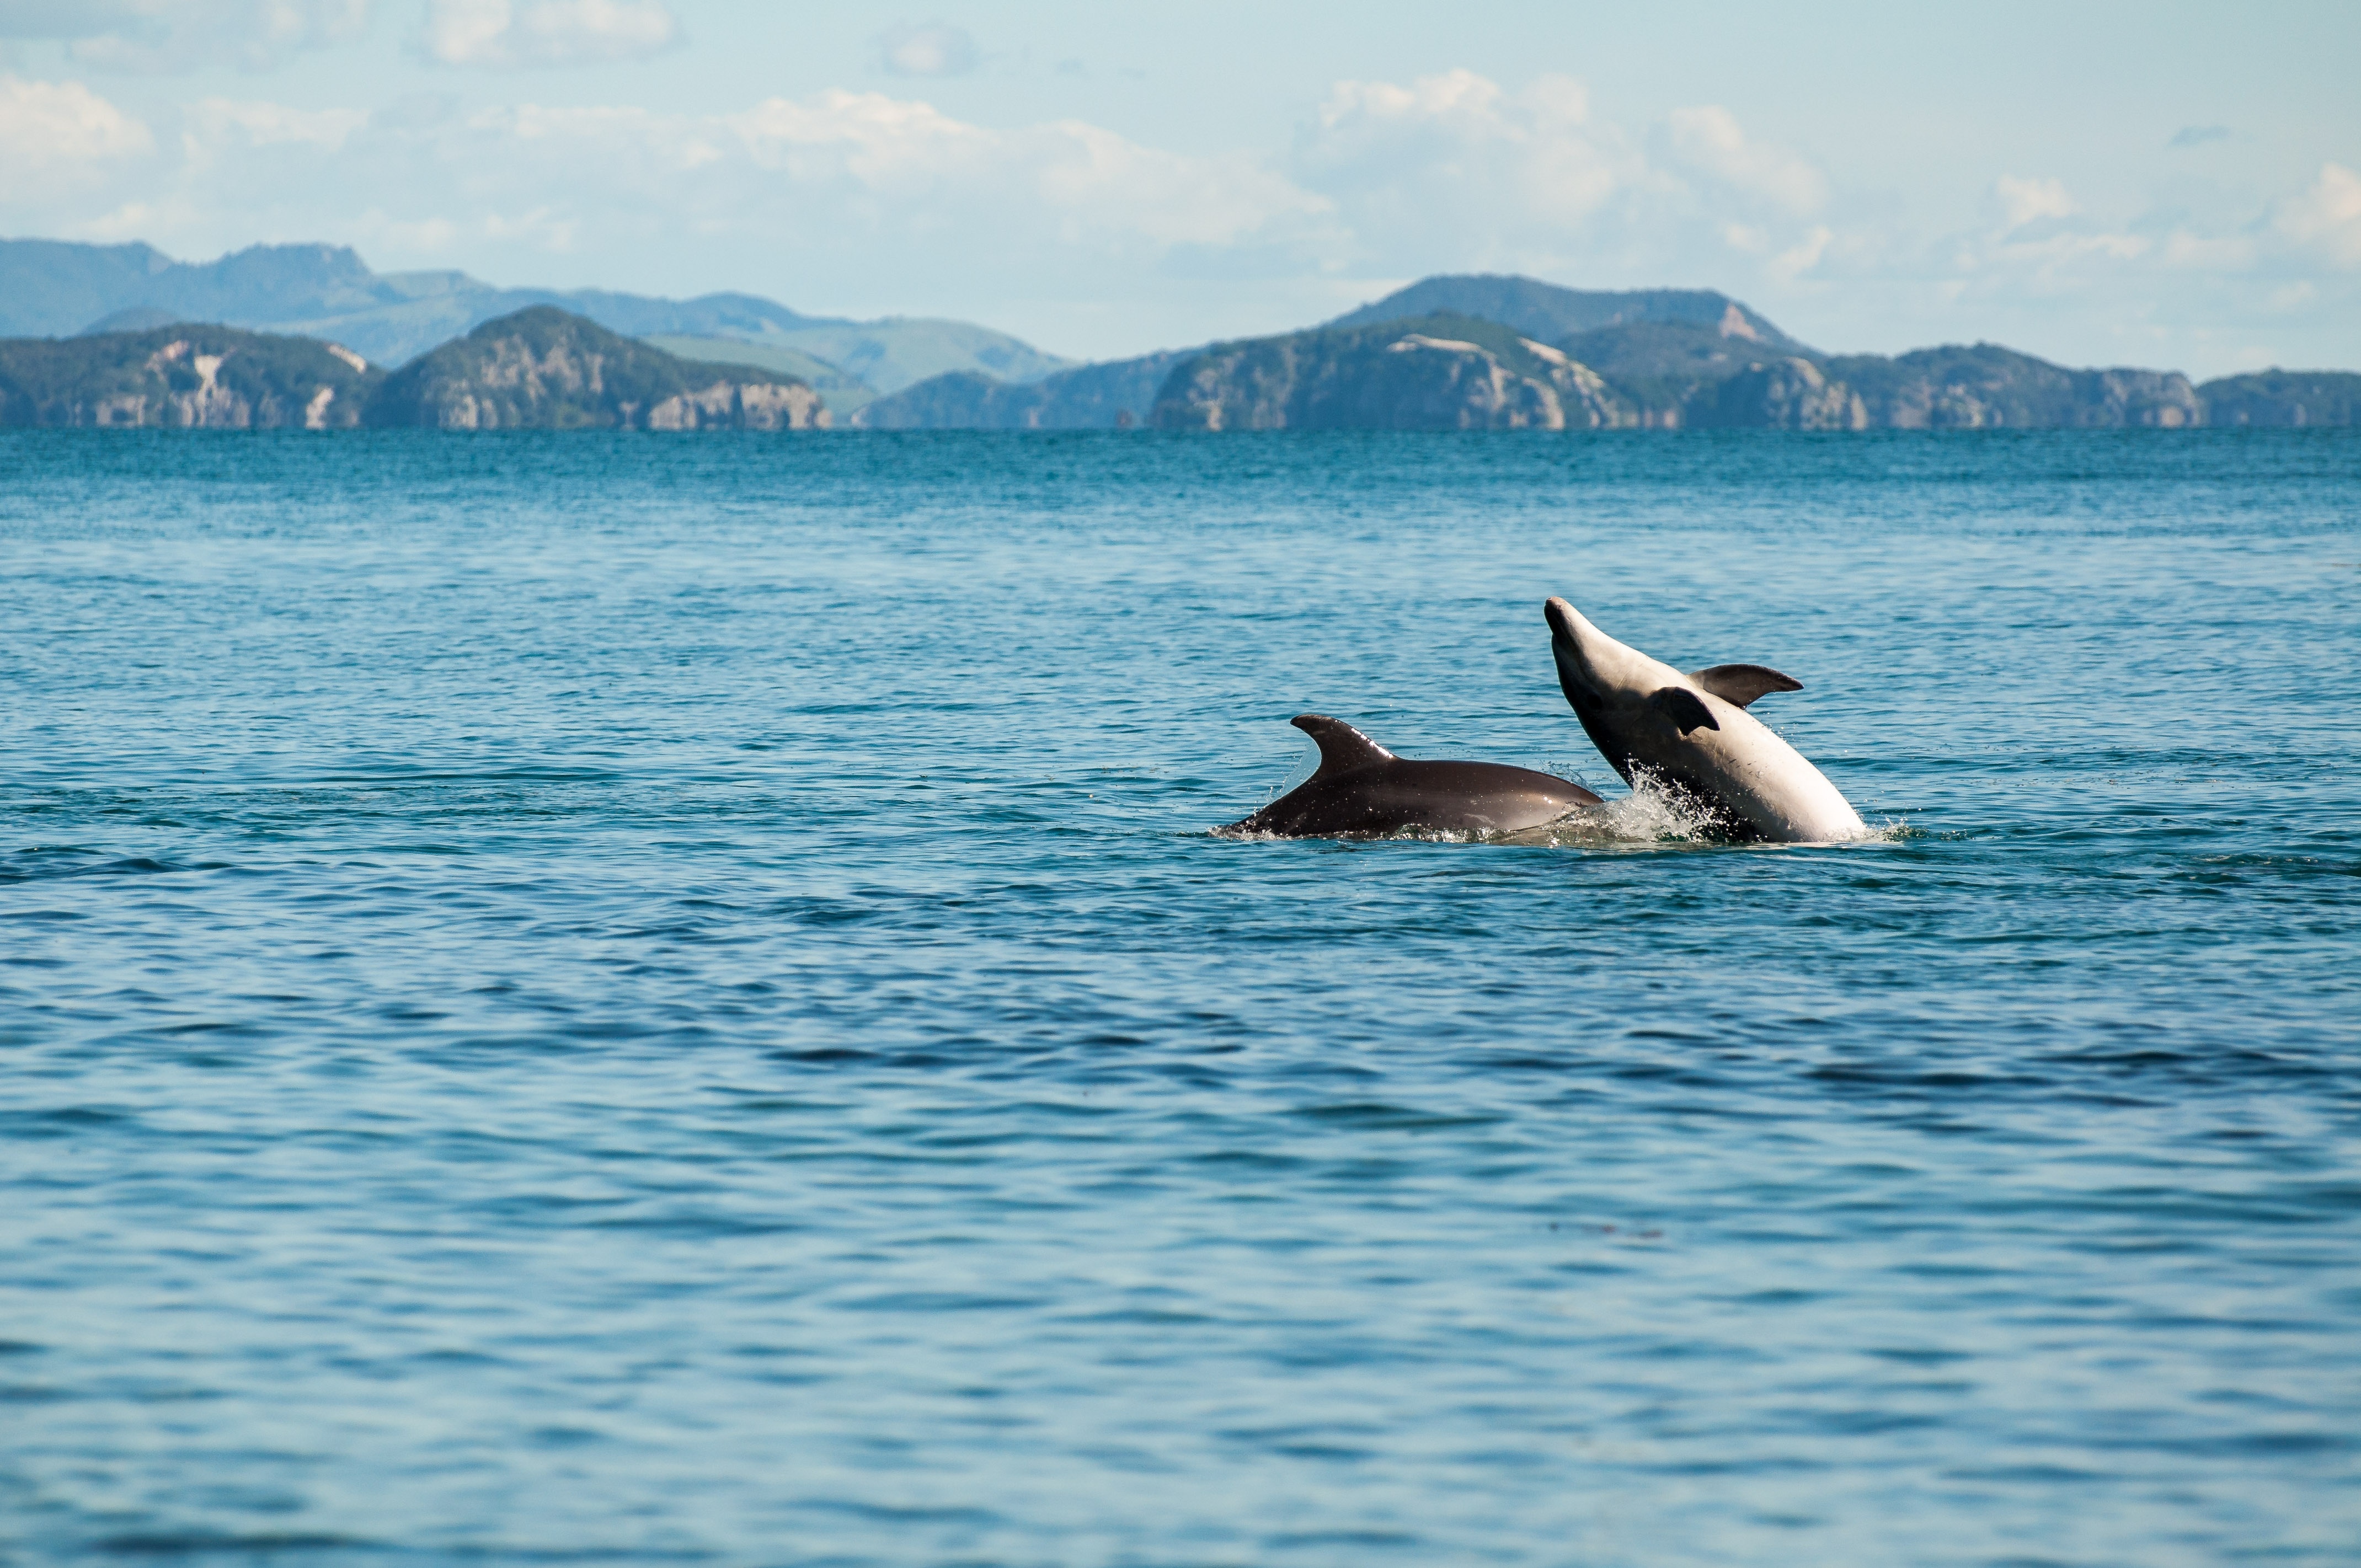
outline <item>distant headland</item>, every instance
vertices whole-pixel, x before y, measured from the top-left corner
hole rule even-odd
[[[455,272],[376,275],[349,249],[323,246],[258,247],[203,266],[172,261],[148,247],[0,240],[0,425],[199,428],[731,429],[1598,430],[1732,427],[1819,431],[2353,425],[2361,408],[2361,373],[2273,370],[2196,383],[2174,370],[2067,368],[1994,345],[1938,346],[1896,356],[1825,354],[1794,339],[1742,302],[1708,290],[1579,291],[1519,276],[1434,276],[1307,330],[1080,366],[972,323],[899,317],[870,322],[806,316],[758,296],[719,293],[680,302],[613,292],[498,289]]]

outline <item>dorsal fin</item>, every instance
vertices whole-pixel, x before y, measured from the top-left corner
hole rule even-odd
[[[1735,663],[1715,666],[1691,673],[1690,678],[1707,692],[1742,709],[1767,692],[1802,690],[1802,683],[1775,670],[1757,664]]]
[[[1393,760],[1392,754],[1353,727],[1338,719],[1317,714],[1302,714],[1290,718],[1290,724],[1308,734],[1317,744],[1322,758],[1314,778],[1329,776]]]

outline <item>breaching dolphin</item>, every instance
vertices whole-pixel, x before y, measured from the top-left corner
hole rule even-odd
[[[1629,783],[1642,771],[1680,793],[1711,816],[1719,828],[1740,839],[1789,842],[1838,840],[1861,837],[1866,829],[1858,815],[1826,776],[1744,708],[1765,692],[1800,690],[1801,683],[1765,666],[1732,663],[1686,674],[1604,635],[1563,598],[1551,598],[1545,607],[1560,684],[1587,734],[1609,764]]]
[[[1459,761],[1421,761],[1397,757],[1348,724],[1329,717],[1304,713],[1290,721],[1318,743],[1320,766],[1307,783],[1221,832],[1265,833],[1284,837],[1376,837],[1409,830],[1438,832],[1506,832],[1541,826],[1581,806],[1602,804],[1598,795],[1554,775],[1501,764]]]

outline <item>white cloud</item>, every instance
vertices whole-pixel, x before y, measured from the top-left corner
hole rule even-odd
[[[2168,235],[2160,255],[2169,266],[2200,272],[2222,272],[2241,270],[2253,263],[2258,251],[2253,236],[2244,233],[2203,235],[2181,227]]]
[[[0,143],[8,152],[0,161],[0,202],[65,192],[86,185],[100,168],[152,152],[155,141],[148,126],[79,82],[49,82],[0,75]]]
[[[358,110],[306,111],[269,102],[207,98],[200,101],[184,113],[184,144],[211,148],[233,138],[250,148],[294,145],[327,151],[336,150],[368,117]]]
[[[297,50],[324,47],[359,36],[368,27],[371,0],[0,0],[0,37],[69,39],[69,55],[78,65],[99,70],[151,72],[181,71],[220,60],[255,71],[273,69]]]
[[[661,0],[429,0],[419,46],[429,58],[447,65],[502,67],[573,65],[645,58],[679,41],[679,25]]]
[[[1330,262],[1397,275],[1437,269],[1540,265],[1542,258],[1593,250],[1622,225],[1609,221],[1609,207],[1656,184],[1643,159],[1613,127],[1591,126],[1587,93],[1571,79],[1544,76],[1516,94],[1472,71],[1457,70],[1403,84],[1349,81],[1337,83],[1298,139],[1294,167],[1299,182],[1330,199],[1343,220],[1343,248]]]
[[[1072,120],[1001,132],[959,121],[921,102],[831,90],[806,102],[774,98],[726,121],[752,163],[804,189],[857,193],[866,221],[928,234],[951,225],[1037,225],[1041,237],[1136,252],[1185,246],[1228,247],[1317,215],[1325,205],[1250,156],[1199,158],[1148,148],[1103,128]]]
[[[2335,162],[2324,163],[2312,185],[2297,197],[2281,204],[2274,219],[2279,231],[2301,246],[2317,249],[2343,267],[2361,266],[2361,175]]]
[[[1333,87],[1303,150],[1303,161],[1333,186],[1425,199],[1463,180],[1473,181],[1487,196],[1510,198],[1518,212],[1535,212],[1560,220],[1578,219],[1598,209],[1631,173],[1631,161],[1610,134],[1606,144],[1588,131],[1587,93],[1571,79],[1545,77],[1513,97],[1490,80],[1462,69],[1401,84],[1345,81]]]
[[[930,191],[941,179],[957,174],[980,174],[998,159],[1007,136],[954,119],[921,101],[896,99],[883,93],[829,90],[809,100],[769,99],[723,122],[758,165],[802,182],[851,182],[875,192]]]
[[[2003,211],[2005,228],[2013,231],[2044,219],[2060,219],[2071,216],[2081,210],[2059,180],[2026,179],[2004,175],[1994,181],[1993,193]]]
[[[1514,93],[1475,72],[1460,69],[1406,83],[1340,82],[1299,138],[1294,170],[1301,184],[1332,200],[1339,215],[1345,264],[1398,275],[1448,269],[1528,270],[1585,286],[1623,286],[1695,273],[1697,256],[1746,258],[1729,284],[1763,276],[1784,283],[1814,269],[1837,238],[1824,216],[1831,198],[1826,176],[1799,155],[1749,136],[1728,110],[1714,105],[1679,109],[1637,136],[1595,116],[1582,82],[1546,75]]]
[[[1835,236],[1833,230],[1826,225],[1815,225],[1795,244],[1771,259],[1768,269],[1773,278],[1783,280],[1791,280],[1819,267],[1827,254]]]
[[[944,77],[966,74],[974,69],[978,55],[972,37],[963,29],[940,21],[931,21],[922,26],[904,23],[888,29],[876,39],[880,68],[891,74],[908,77]]]
[[[1110,131],[1070,120],[1029,133],[1018,155],[1027,166],[1027,181],[1047,204],[1062,214],[1061,232],[1071,234],[1108,225],[1157,247],[1235,246],[1289,225],[1318,220],[1330,210],[1330,203],[1301,190],[1250,156],[1191,157],[1139,146]]]
[[[806,302],[850,294],[884,308],[922,306],[951,286],[1082,297],[1094,278],[1150,276],[1176,257],[1275,255],[1267,270],[1301,277],[1325,207],[1261,157],[1172,153],[1078,121],[998,129],[961,120],[921,101],[838,90],[802,99],[769,99],[730,115],[672,115],[630,105],[517,104],[476,110],[421,99],[373,115],[210,98],[183,110],[170,149],[135,189],[55,182],[38,202],[0,203],[0,229],[85,236],[137,235],[179,254],[211,254],[266,237],[359,242],[382,268],[462,265],[500,280],[634,284],[612,258],[636,251],[693,260],[711,287],[744,287]]]
[[[1668,117],[1668,141],[1675,160],[1694,171],[1709,175],[1735,192],[1763,199],[1795,215],[1805,216],[1819,212],[1828,201],[1828,182],[1818,170],[1792,152],[1748,137],[1733,115],[1725,108],[1710,105],[1675,109]]]

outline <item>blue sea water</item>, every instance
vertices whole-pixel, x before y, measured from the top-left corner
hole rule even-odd
[[[685,437],[9,433],[0,443],[0,1555],[11,1563],[1098,1564],[2338,1564],[2361,1550],[2361,465],[2350,432],[1852,435]],[[1806,684],[1757,705],[1883,831],[1850,846],[1736,849],[1640,828],[1554,844],[1240,842],[1208,832],[1263,803],[1299,761],[1298,710],[1346,717],[1400,751],[1554,766],[1620,795],[1556,690],[1540,604],[1552,592],[1667,661],[1770,663]]]

